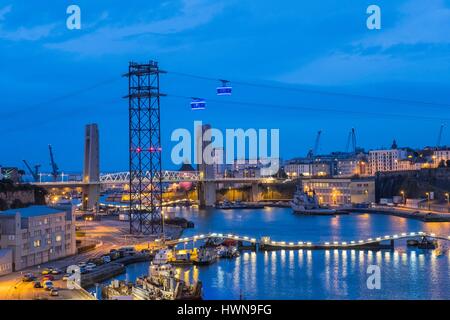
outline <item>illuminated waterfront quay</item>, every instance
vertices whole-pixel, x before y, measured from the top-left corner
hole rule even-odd
[[[323,250],[310,250],[244,251],[238,258],[221,260],[209,266],[195,266],[178,268],[182,278],[203,281],[204,299],[402,299],[450,299],[449,288],[450,254],[437,257],[434,251],[407,247],[405,241],[398,241],[394,250],[327,249]],[[312,242],[349,242],[353,239],[383,235],[417,232],[421,230],[428,233],[450,234],[450,223],[425,223],[415,220],[377,214],[355,214],[331,217],[300,217],[292,214],[291,210],[283,208],[267,208],[259,210],[214,210],[177,209],[177,215],[189,218],[195,222],[195,228],[185,230],[183,237],[204,233],[213,229],[223,233],[245,234],[258,239],[262,236],[269,235],[275,240],[295,241],[301,238]],[[371,290],[367,289],[367,267],[374,264],[379,266],[381,271],[381,290]],[[130,281],[147,272],[148,262],[127,266],[127,272],[117,278]]]

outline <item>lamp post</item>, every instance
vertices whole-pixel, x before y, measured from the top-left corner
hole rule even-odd
[[[400,192],[400,193],[402,197],[402,204],[405,205],[406,204],[405,193],[402,189]]]
[[[447,212],[450,212],[450,195],[449,193],[445,193],[445,195],[447,202]]]
[[[428,207],[429,212],[431,210],[430,207],[430,193],[428,192],[426,192]]]

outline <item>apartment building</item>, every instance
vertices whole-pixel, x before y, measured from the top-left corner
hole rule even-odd
[[[395,171],[399,171],[400,167],[399,162],[402,160],[407,159],[407,151],[403,149],[398,149],[395,140],[394,141],[391,149],[377,150],[373,150],[369,151],[369,159],[370,173],[373,175],[378,172]]]
[[[444,161],[450,160],[450,148],[443,148],[441,149],[440,149],[433,151],[432,159],[433,161],[433,167],[438,167],[441,162]]]
[[[70,209],[54,208],[43,206],[31,206],[26,208],[12,209],[0,212],[0,249],[12,249],[13,270],[18,270],[64,257],[76,253],[75,224],[73,213]]]
[[[313,176],[331,176],[332,167],[329,162],[321,161],[313,161],[315,162],[304,160],[306,161],[293,161],[289,162],[284,165],[284,170],[288,177],[293,178],[304,176],[306,177]]]

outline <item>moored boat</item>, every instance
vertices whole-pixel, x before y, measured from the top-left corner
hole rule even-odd
[[[293,200],[290,203],[291,207],[295,213],[306,215],[335,215],[339,213],[334,209],[324,208],[320,206],[317,197],[315,193],[313,192],[312,196],[305,192],[301,190],[297,190],[294,194]]]
[[[214,263],[217,259],[217,254],[215,250],[215,249],[208,247],[202,247],[197,250],[196,254],[197,255],[193,257],[193,263],[197,265],[208,265]]]
[[[199,300],[202,296],[202,283],[198,280],[191,285],[178,278],[175,268],[169,264],[163,264],[159,265],[151,264],[149,268],[149,276],[139,277],[134,284],[115,280],[108,286],[102,288],[102,298],[112,300]]]

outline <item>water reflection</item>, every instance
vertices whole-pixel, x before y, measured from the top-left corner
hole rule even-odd
[[[216,264],[206,267],[187,267],[179,268],[180,275],[186,281],[191,282],[200,279],[203,283],[205,299],[238,299],[241,294],[246,299],[450,299],[449,289],[450,285],[448,265],[450,254],[438,257],[426,251],[409,249],[401,253],[394,251],[377,252],[352,250],[352,251],[331,250],[318,251],[302,250],[263,252],[247,252],[235,260],[220,259]],[[372,264],[379,266],[382,274],[382,290],[369,290],[366,285],[367,277],[367,267]],[[127,273],[116,278],[133,281],[139,276],[147,273],[148,263],[141,263],[127,267]],[[282,255],[289,257],[283,260]]]
[[[262,252],[243,252],[240,257],[230,260],[224,258],[211,266],[183,268],[182,277],[191,281],[199,278],[203,283],[205,299],[237,299],[241,296],[246,299],[450,299],[450,279],[449,275],[450,253],[437,257],[428,251],[407,248],[404,241],[398,241],[394,251],[330,250],[293,250]],[[244,212],[236,210],[219,211],[215,210],[180,210],[177,214],[195,222],[195,228],[186,230],[184,236],[201,233],[214,232],[230,233],[250,236],[258,239],[262,236],[269,236],[276,241],[310,241],[314,242],[358,240],[393,234],[422,231],[450,235],[450,223],[434,224],[383,215],[361,214],[334,217],[303,217],[293,214],[289,209],[273,208],[269,210],[256,210]],[[367,268],[370,264],[380,266],[382,286],[380,290],[369,290],[366,285],[367,277]],[[138,276],[147,273],[148,263],[127,266],[127,274],[117,277],[132,281]]]

